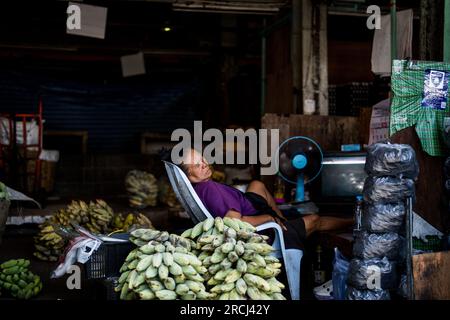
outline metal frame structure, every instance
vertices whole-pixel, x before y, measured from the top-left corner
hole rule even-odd
[[[7,179],[12,182],[18,184],[22,183],[25,192],[37,193],[41,184],[41,162],[40,157],[43,147],[43,107],[42,100],[39,98],[38,112],[34,114],[27,113],[7,114],[1,114],[0,117],[7,120],[9,124],[9,144],[0,144],[0,167],[4,167],[6,172],[6,168],[8,162],[13,164],[8,169]],[[27,123],[34,120],[38,123],[38,142],[35,144],[29,144],[27,140]],[[22,123],[22,145],[17,142],[17,124]],[[28,161],[35,161],[34,172],[28,172]],[[34,176],[33,184],[29,186],[29,175]],[[22,171],[23,172],[19,173],[20,164],[23,164]]]
[[[413,269],[412,265],[413,247],[412,241],[413,229],[413,217],[412,202],[412,198],[406,198],[406,256],[407,286],[408,300],[414,300],[414,286]]]

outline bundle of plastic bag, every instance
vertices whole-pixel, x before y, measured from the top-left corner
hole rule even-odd
[[[333,289],[333,294],[334,300],[345,300],[346,298],[347,285],[346,283],[348,276],[348,271],[350,262],[347,260],[337,248],[335,248],[335,255],[333,263],[332,279]]]
[[[353,247],[353,255],[360,258],[365,259],[377,258],[386,257],[391,260],[396,260],[399,256],[402,242],[400,236],[396,233],[381,233],[383,234],[369,233],[364,231],[356,234],[356,238]]]
[[[403,144],[375,143],[368,147],[367,159],[366,160],[365,169],[368,174],[372,176],[384,176],[388,175],[401,176],[405,178],[416,179],[419,173],[419,167],[414,150],[411,146]]]
[[[365,202],[373,203],[384,202],[382,203],[395,202],[400,202],[409,197],[414,197],[415,189],[413,180],[409,179],[404,179],[396,177],[390,176],[377,177],[375,176],[371,176],[365,179],[363,194]]]
[[[63,260],[52,273],[50,277],[52,279],[59,278],[66,274],[69,270],[76,262],[85,263],[86,259],[83,257],[88,257],[96,250],[97,250],[101,243],[101,241],[89,237],[83,236],[79,236],[71,241],[69,245],[66,250]]]
[[[348,286],[347,291],[347,300],[390,300],[390,294],[388,290],[360,290],[350,286]]]
[[[445,184],[445,188],[448,196],[449,194],[450,196],[450,179],[448,179],[447,181],[446,179],[444,186]]]
[[[403,224],[404,220],[405,212],[405,205],[401,202],[396,203],[377,203],[367,204],[364,206],[362,218],[362,228],[370,232],[377,233],[394,232],[398,232]]]
[[[390,261],[385,257],[381,259],[377,258],[364,260],[358,259],[352,259],[349,268],[348,285],[360,290],[371,290],[392,289],[397,287],[397,282],[396,263],[391,261]]]

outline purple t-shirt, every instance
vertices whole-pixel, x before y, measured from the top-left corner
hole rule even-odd
[[[193,184],[194,189],[202,202],[211,213],[214,216],[224,217],[230,209],[238,212],[242,215],[254,215],[257,211],[241,191],[233,187],[210,180],[207,181]]]

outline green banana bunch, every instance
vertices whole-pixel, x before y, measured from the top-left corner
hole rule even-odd
[[[9,195],[7,191],[6,187],[1,181],[0,184],[0,200],[9,200]]]
[[[210,298],[214,296],[205,290],[203,274],[208,271],[203,267],[199,258],[191,252],[190,241],[179,236],[156,230],[146,229],[137,229],[131,233],[131,238],[134,243],[138,242],[138,248],[130,252],[120,270],[121,274],[115,291],[120,293],[120,299],[127,300],[139,299],[144,300],[173,300],[178,299],[189,300]]]
[[[137,229],[130,233],[130,241],[136,245],[140,247],[147,245],[151,241],[158,243],[164,243],[168,241],[171,245],[175,247],[179,250],[184,249],[187,251],[189,251],[196,246],[195,242],[191,240],[174,234],[170,234],[165,231],[161,231],[153,229]]]
[[[216,218],[209,218],[199,223],[192,228],[187,230],[183,232],[181,236],[192,239],[196,239],[203,236],[217,235],[225,233],[230,238],[234,238],[238,237],[241,238],[250,239],[255,236],[256,228],[250,224],[246,222],[242,221],[238,219],[233,219],[226,217],[223,219],[218,217]],[[260,241],[268,240],[268,237],[260,235],[256,238],[262,239]]]
[[[274,249],[266,243],[268,237],[255,233],[256,229],[249,224],[238,219],[224,218],[207,219],[184,232],[181,236],[196,241],[195,249],[202,266],[208,270],[204,274],[207,290],[212,294],[214,299],[227,300],[243,300],[247,299],[258,300],[270,299],[279,300],[286,300],[281,293],[285,286],[275,278],[280,274],[281,264],[278,259],[270,255]]]
[[[13,259],[0,264],[0,288],[7,290],[14,298],[21,299],[29,299],[37,295],[42,289],[42,283],[39,276],[33,274],[28,268],[30,265],[30,261],[25,259]]]

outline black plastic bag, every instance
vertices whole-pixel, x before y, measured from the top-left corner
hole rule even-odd
[[[445,162],[444,165],[444,173],[445,179],[450,179],[450,157],[448,157]]]
[[[363,209],[362,219],[362,229],[370,232],[375,233],[398,232],[402,226],[404,221],[405,212],[405,206],[403,202],[396,203],[366,203]]]
[[[382,203],[396,202],[400,202],[404,200],[408,197],[414,197],[415,188],[413,180],[409,179],[404,179],[396,177],[390,176],[385,176],[381,177],[370,177],[366,178],[364,185],[363,194],[365,202],[373,203],[384,202]]]
[[[382,258],[366,259],[365,260],[353,258],[350,263],[349,270],[348,285],[361,290],[370,290],[393,289],[397,287],[397,280],[396,263],[391,261],[390,261],[386,257]]]
[[[347,300],[390,300],[390,294],[388,290],[360,290],[350,286],[348,286],[347,291]]]
[[[356,234],[356,238],[353,247],[353,256],[363,259],[380,258],[386,257],[391,260],[395,260],[398,259],[400,251],[401,243],[400,236],[396,233],[382,233],[380,234],[364,232],[364,231]]]
[[[447,192],[450,192],[450,179],[447,179],[445,182],[445,188]]]
[[[367,152],[367,157],[365,165],[365,170],[368,174],[374,176],[384,176],[388,175],[395,176],[401,176],[405,178],[416,179],[419,173],[419,167],[414,149],[411,146],[404,144],[375,143],[368,147]]]

